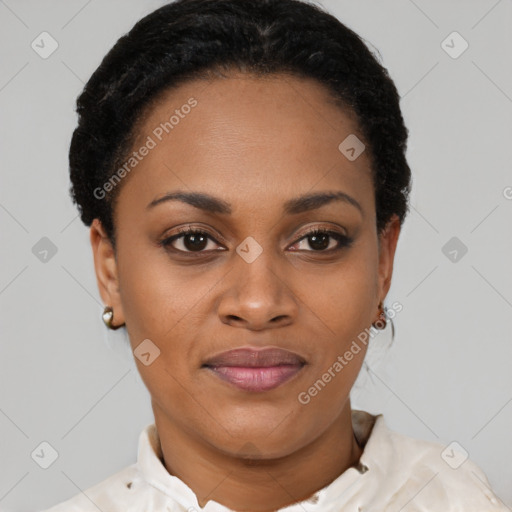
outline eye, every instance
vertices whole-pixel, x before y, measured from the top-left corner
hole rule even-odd
[[[177,251],[187,253],[204,252],[204,250],[208,245],[209,240],[218,243],[214,238],[205,231],[187,226],[187,227],[178,229],[178,234],[172,236],[167,238],[160,243],[166,248],[170,246]],[[172,245],[176,240],[182,248],[177,248]]]
[[[310,231],[297,242],[297,245],[308,239],[309,246],[313,248],[313,251],[306,251],[309,252],[327,252],[336,251],[345,247],[349,247],[353,244],[353,239],[341,233],[331,230],[316,228]],[[334,242],[334,247],[331,246],[330,242]],[[300,247],[298,250],[302,250]]]

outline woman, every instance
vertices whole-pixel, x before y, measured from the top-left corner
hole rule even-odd
[[[383,303],[390,288],[396,244],[408,210],[411,175],[405,156],[407,136],[395,86],[386,72],[355,33],[318,7],[295,0],[178,0],[148,15],[116,43],[87,84],[77,103],[79,121],[69,150],[73,198],[90,233],[99,292],[106,306],[103,317],[109,329],[126,328],[140,375],[150,393],[155,421],[141,432],[137,462],[49,511],[98,511],[312,511],[505,510],[480,468],[453,447],[415,439],[389,430],[382,416],[351,409],[349,394],[364,361],[371,329],[384,329],[388,320]]]

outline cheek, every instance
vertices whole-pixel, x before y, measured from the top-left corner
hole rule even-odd
[[[204,280],[196,280],[192,286],[186,274],[171,264],[153,248],[144,251],[118,252],[124,256],[118,260],[121,299],[130,341],[138,371],[153,399],[158,403],[164,403],[172,397],[172,403],[186,403],[190,397],[186,390],[190,385],[190,366],[195,364],[197,357],[193,352],[193,340],[198,328],[191,326],[194,316],[194,310],[201,296],[206,294],[209,288]],[[137,357],[137,348],[144,341],[148,349],[143,350],[150,352],[151,362],[147,365]],[[158,355],[153,359],[153,353]]]
[[[310,295],[311,301],[308,305],[312,313],[311,318],[320,318],[317,342],[318,346],[314,368],[310,378],[301,389],[297,399],[303,409],[303,421],[309,424],[312,430],[303,434],[308,435],[321,425],[328,424],[336,418],[344,406],[354,383],[361,369],[368,347],[366,335],[376,315],[377,271],[375,258],[370,251],[365,253],[361,251],[346,259],[331,275],[330,279],[321,279],[322,288]]]
[[[143,251],[126,253],[124,257],[119,259],[120,294],[127,325],[131,333],[136,337],[146,337],[158,339],[162,339],[174,329],[181,319],[186,317],[200,298],[206,294],[208,290],[206,280],[195,280],[192,287],[187,272],[172,264],[158,249],[151,248]]]
[[[378,287],[377,259],[369,248],[368,250],[355,250],[345,259],[320,276],[308,276],[304,281],[304,296],[308,297],[307,305],[315,317],[321,320],[318,324],[324,334],[336,341],[336,348],[340,350],[361,332],[367,329],[376,316],[376,311],[375,307]]]
[[[124,257],[118,259],[121,299],[131,346],[134,351],[144,340],[149,339],[160,351],[158,357],[149,367],[136,360],[139,371],[152,395],[156,396],[164,390],[174,396],[182,395],[179,383],[188,385],[193,377],[193,369],[199,366],[205,349],[196,343],[196,338],[210,326],[205,324],[205,308],[212,290],[212,285],[222,277],[222,273],[214,271],[205,273],[171,264],[168,258],[157,249],[151,248],[143,251],[124,252]]]

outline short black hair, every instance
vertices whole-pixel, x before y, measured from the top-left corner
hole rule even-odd
[[[206,78],[218,70],[234,70],[261,75],[283,72],[302,77],[315,79],[326,86],[336,102],[355,115],[371,161],[376,202],[377,232],[381,232],[395,213],[402,224],[409,209],[408,201],[411,185],[411,172],[405,157],[408,133],[399,105],[400,97],[389,74],[357,34],[319,6],[302,0],[177,0],[161,7],[138,21],[129,32],[119,39],[92,75],[77,100],[78,125],[74,131],[70,146],[69,157],[72,200],[77,204],[83,224],[90,226],[94,218],[99,218],[115,248],[115,229],[113,216],[119,185],[101,199],[95,192],[107,182],[126,158],[137,135],[138,125],[158,98],[167,91],[195,78]]]

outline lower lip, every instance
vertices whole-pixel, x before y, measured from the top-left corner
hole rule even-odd
[[[230,367],[226,366],[210,367],[206,367],[223,380],[228,382],[241,389],[248,391],[258,392],[271,390],[285,383],[300,371],[304,365],[282,365],[270,367]]]

